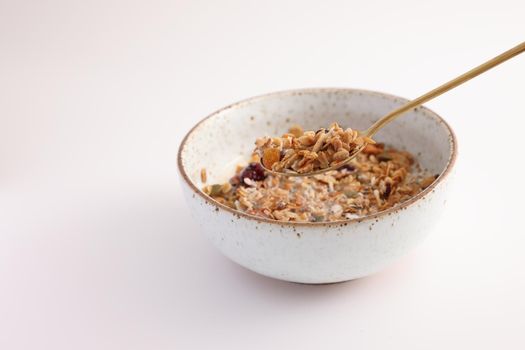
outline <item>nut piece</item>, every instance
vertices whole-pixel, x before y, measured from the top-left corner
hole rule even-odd
[[[329,167],[329,161],[326,152],[322,151],[321,150],[318,154],[318,156],[317,160],[319,161],[319,165],[321,169],[325,169],[325,168]]]
[[[315,136],[311,135],[305,135],[298,138],[297,139],[297,140],[301,145],[306,146],[310,146],[315,144]]]
[[[333,155],[333,160],[337,162],[342,161],[348,158],[350,154],[346,149],[341,149]]]
[[[383,147],[380,146],[382,145],[376,144],[367,144],[363,150],[364,153],[368,154],[372,154],[377,155],[383,152]]]
[[[230,182],[228,182],[224,183],[221,187],[221,191],[223,194],[227,194],[232,188],[232,186]]]
[[[326,133],[321,133],[317,140],[312,149],[312,152],[318,152],[321,148],[328,137],[328,134]]]
[[[294,135],[297,138],[299,138],[304,132],[302,127],[298,125],[294,125],[289,128],[289,133]]]
[[[430,176],[421,180],[420,185],[423,189],[427,188],[429,186],[435,181],[436,177],[434,176]]]

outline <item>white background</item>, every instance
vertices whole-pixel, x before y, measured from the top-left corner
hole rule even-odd
[[[523,136],[524,118],[525,54],[427,104],[453,125],[460,145],[455,191],[450,193],[448,212],[433,233],[414,252],[379,274],[353,282],[324,286],[306,286],[271,280],[248,271],[223,258],[200,234],[181,197],[176,166],[176,152],[181,138],[197,121],[218,108],[250,96],[283,89],[328,86],[374,89],[412,98],[524,40],[524,1],[204,1],[0,1],[0,349],[464,349],[525,348],[525,231],[523,227],[525,197]]]

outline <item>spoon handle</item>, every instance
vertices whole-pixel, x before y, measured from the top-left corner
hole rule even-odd
[[[364,133],[366,136],[371,137],[380,129],[388,123],[395,119],[402,114],[452,89],[477,76],[500,64],[525,51],[525,41],[511,49],[469,71],[442,85],[411,101],[391,112],[376,122],[368,129]]]

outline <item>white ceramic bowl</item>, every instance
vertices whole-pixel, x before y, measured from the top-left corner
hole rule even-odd
[[[377,214],[356,219],[326,223],[290,223],[264,219],[233,210],[212,200],[201,191],[200,169],[207,168],[208,184],[227,182],[238,163],[247,161],[252,150],[254,140],[261,135],[280,135],[295,123],[313,131],[334,122],[363,131],[379,118],[404,103],[405,99],[377,92],[349,89],[308,89],[274,93],[249,99],[226,107],[212,114],[200,122],[186,135],[179,148],[178,163],[185,197],[193,215],[204,233],[223,254],[244,267],[264,275],[283,280],[304,283],[332,283],[363,277],[378,271],[403,255],[423,239],[438,219],[446,202],[447,187],[456,156],[456,140],[451,129],[443,119],[425,107],[420,107],[388,125],[374,137],[377,140],[412,152],[423,167],[440,176],[433,184],[415,197],[395,207]]]

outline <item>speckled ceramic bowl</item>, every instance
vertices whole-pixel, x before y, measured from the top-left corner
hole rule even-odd
[[[456,156],[456,141],[452,130],[442,118],[426,108],[420,107],[388,125],[374,137],[377,140],[412,152],[423,167],[440,176],[433,184],[415,197],[395,207],[377,214],[350,220],[326,223],[289,223],[259,218],[233,210],[210,199],[201,190],[200,169],[207,168],[208,183],[222,183],[229,179],[238,163],[247,161],[252,150],[254,140],[261,135],[280,135],[294,123],[315,130],[335,122],[363,131],[380,117],[404,103],[405,99],[377,92],[348,89],[309,89],[280,92],[256,97],[225,107],[202,120],[186,135],[179,149],[178,162],[183,190],[190,209],[205,234],[222,253],[239,264],[261,274],[282,280],[305,283],[328,283],[344,281],[366,276],[380,270],[406,253],[425,237],[438,219],[445,204],[450,175]]]

